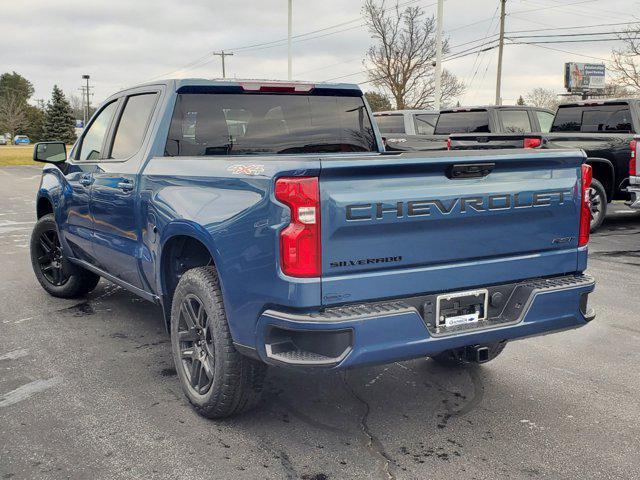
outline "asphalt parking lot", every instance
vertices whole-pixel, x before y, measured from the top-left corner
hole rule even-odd
[[[28,239],[34,220],[34,194],[40,176],[38,167],[0,167],[0,475],[5,479],[173,478],[328,479],[395,478],[399,479],[590,478],[599,479],[640,478],[640,306],[640,214],[617,204],[600,232],[592,237],[589,270],[599,283],[591,301],[599,317],[583,329],[511,343],[497,360],[481,367],[444,368],[427,359],[354,370],[346,373],[309,375],[282,370],[270,370],[264,402],[257,411],[226,421],[208,421],[191,410],[179,387],[159,309],[104,281],[84,300],[66,301],[49,297],[36,282],[29,262]]]

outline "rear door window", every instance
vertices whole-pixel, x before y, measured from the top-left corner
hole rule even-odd
[[[404,121],[404,116],[401,114],[392,114],[388,115],[375,115],[375,119],[379,129],[381,133],[386,134],[391,133],[402,134],[406,133]]]
[[[358,97],[320,95],[231,93],[180,93],[174,111],[165,150],[168,156],[241,155],[308,153],[367,152],[378,151],[370,120],[362,98]]]
[[[120,118],[114,139],[111,156],[114,159],[125,159],[130,157],[136,153],[141,147],[148,124],[155,105],[158,94],[154,93],[150,94],[142,94],[129,97]]]
[[[532,131],[529,116],[527,110],[499,110],[498,114],[502,122],[504,133],[527,133]]]
[[[540,127],[540,131],[547,134],[550,130],[554,119],[554,115],[548,112],[544,111],[536,110],[535,113],[539,123]]]
[[[417,135],[430,135],[434,134],[435,128],[438,118],[438,114],[417,114],[414,116],[416,131]]]
[[[628,104],[608,104],[606,105],[584,105],[564,107],[559,107],[551,129],[552,132],[586,132],[633,133],[633,127],[630,110]]]
[[[444,135],[448,135],[454,133],[486,133],[490,132],[488,110],[475,110],[473,111],[464,111],[444,112],[439,115],[435,130],[435,134]]]

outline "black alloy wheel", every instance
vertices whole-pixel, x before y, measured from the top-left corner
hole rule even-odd
[[[180,306],[178,328],[179,349],[182,366],[190,387],[196,394],[203,395],[210,390],[214,379],[215,357],[215,351],[209,323],[209,317],[200,299],[195,294],[189,294],[183,300]]]
[[[591,232],[595,232],[603,224],[607,211],[607,194],[602,184],[597,180],[593,178],[591,186],[588,191],[590,208],[591,213],[590,228]]]
[[[61,245],[56,230],[46,230],[41,233],[38,239],[37,250],[38,264],[41,271],[46,280],[54,286],[62,286],[70,279],[66,273],[63,264],[63,254]]]

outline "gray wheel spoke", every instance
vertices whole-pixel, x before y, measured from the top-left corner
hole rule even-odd
[[[185,359],[192,359],[194,356],[194,349],[190,347],[183,349],[180,352],[182,358]]]
[[[199,391],[200,380],[200,376],[202,368],[202,365],[199,359],[193,359],[191,366],[191,376],[190,380],[191,382],[191,386],[198,391]]]
[[[198,305],[197,320],[196,318],[197,323],[201,328],[205,328],[206,326],[205,322],[206,318],[206,311],[204,307],[200,302]]]
[[[204,359],[203,364],[203,369],[207,377],[207,381],[213,379],[213,368],[210,361],[208,357]]]
[[[53,249],[53,245],[51,241],[45,235],[41,235],[40,240],[40,244],[43,249],[45,253],[51,253]]]
[[[192,315],[192,309],[191,309],[186,305],[190,305],[188,301],[186,301],[182,303],[181,308],[182,315],[189,329],[194,329],[196,325],[195,324],[195,316]]]
[[[193,342],[197,340],[198,338],[194,328],[190,328],[187,330],[178,332],[178,337],[180,342]]]

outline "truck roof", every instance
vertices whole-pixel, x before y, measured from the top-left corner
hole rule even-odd
[[[476,106],[466,106],[446,108],[441,110],[441,113],[447,112],[447,113],[460,111],[477,110],[488,110],[515,109],[513,108],[521,109],[523,108],[528,109],[532,109],[548,111],[548,112],[553,113],[551,110],[542,107],[538,107],[527,105],[478,105]]]
[[[260,86],[275,87],[283,87],[287,86],[315,88],[319,87],[336,90],[357,91],[361,93],[361,89],[357,84],[347,83],[338,83],[303,81],[288,81],[269,79],[216,79],[194,78],[169,78],[143,83],[127,88],[121,91],[126,91],[144,86],[157,85],[165,85],[176,91],[184,87],[243,87],[257,90]]]
[[[580,106],[603,105],[612,104],[627,103],[634,102],[638,100],[637,98],[616,98],[614,99],[590,99],[571,102],[565,103],[560,104],[559,107]]]
[[[394,110],[378,111],[374,112],[374,115],[391,115],[408,113],[411,114],[438,114],[440,111],[429,109],[404,109],[402,110]]]

